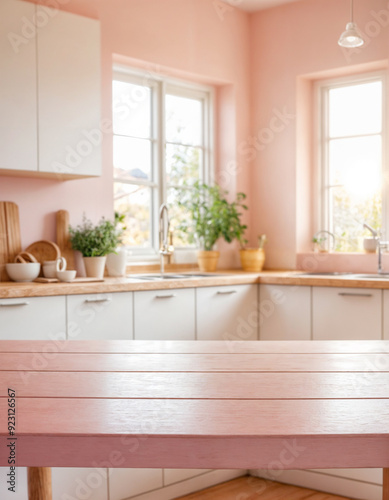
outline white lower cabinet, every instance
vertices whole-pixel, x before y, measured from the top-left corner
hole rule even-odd
[[[259,294],[259,340],[311,340],[311,287],[304,286],[272,285],[261,284]]]
[[[47,340],[65,339],[66,333],[66,309],[65,304],[66,300],[64,296],[56,297],[35,297],[8,299],[0,299],[0,340]]]
[[[170,289],[134,292],[134,338],[137,340],[195,340],[195,291],[192,287],[188,289]]]
[[[163,473],[162,469],[124,469],[117,468],[113,469],[110,469],[109,482],[109,500],[121,500],[164,487],[163,486]]]
[[[68,338],[72,340],[129,340],[133,338],[133,292],[118,292],[120,293],[102,294],[78,295],[72,295],[67,297]]]
[[[385,340],[389,340],[389,290],[383,290],[383,339]]]
[[[52,468],[52,500],[74,500],[78,499],[99,500],[107,500],[108,478],[107,480],[108,470],[105,468]]]
[[[312,292],[312,328],[313,340],[380,340],[382,337],[382,291],[377,289],[351,288],[313,287]]]
[[[196,312],[197,340],[222,340],[231,341],[254,340],[258,339],[258,285],[237,285],[235,286],[205,287],[196,289]]]
[[[203,474],[210,471],[210,469],[164,469],[164,485],[166,486]]]

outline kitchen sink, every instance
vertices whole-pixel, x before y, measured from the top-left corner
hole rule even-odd
[[[136,275],[137,274],[125,276],[129,279],[154,281],[165,280],[177,280],[188,279],[205,278],[209,278],[221,276],[225,276],[222,274],[208,274],[210,273],[203,274],[199,273],[187,274],[172,274],[166,273],[168,274],[150,274],[140,275],[142,274]]]

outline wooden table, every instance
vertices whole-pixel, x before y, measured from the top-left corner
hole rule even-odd
[[[102,467],[159,468],[207,468],[278,469],[379,467],[384,469],[383,500],[389,500],[389,341],[288,342],[72,341],[67,342],[1,341],[0,346],[0,466],[8,466],[9,442],[15,440],[17,466],[29,466],[29,496],[31,500],[50,499],[50,467],[92,467],[100,463]],[[9,390],[14,391],[16,408],[16,436],[9,436],[8,428]]]

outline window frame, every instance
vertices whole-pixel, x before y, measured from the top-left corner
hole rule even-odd
[[[382,141],[382,163],[381,167],[382,175],[382,232],[388,235],[389,225],[389,187],[385,181],[389,176],[389,166],[387,162],[388,123],[389,114],[387,108],[388,78],[386,70],[381,70],[367,73],[359,73],[341,77],[317,80],[314,84],[314,112],[315,116],[314,129],[314,154],[316,166],[314,180],[317,203],[314,204],[314,222],[315,232],[322,230],[331,231],[330,222],[330,195],[328,145],[330,141],[328,136],[329,124],[329,90],[335,88],[354,85],[376,81],[382,81],[382,129],[381,133]],[[347,252],[336,252],[342,254]]]
[[[152,163],[153,181],[148,182],[124,180],[113,176],[113,183],[118,182],[131,185],[146,185],[152,187],[151,218],[151,248],[127,247],[130,254],[128,259],[133,261],[140,260],[155,261],[159,260],[158,245],[158,218],[160,205],[167,201],[166,151],[165,120],[165,96],[169,94],[201,100],[203,113],[202,118],[202,145],[195,145],[203,151],[203,162],[200,174],[201,181],[211,184],[214,177],[214,145],[215,141],[214,118],[214,88],[207,85],[140,70],[120,64],[113,64],[112,81],[117,80],[149,87],[152,92],[151,119]],[[186,253],[193,252],[194,247],[179,247],[174,250],[184,257]],[[118,134],[113,133],[113,138]]]

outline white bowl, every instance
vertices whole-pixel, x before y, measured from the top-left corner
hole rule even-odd
[[[66,282],[70,282],[74,280],[76,276],[76,270],[64,270],[62,271],[57,271],[57,276],[60,281]]]
[[[40,272],[41,263],[6,263],[6,270],[9,277],[12,281],[19,282],[30,282],[37,278]]]

